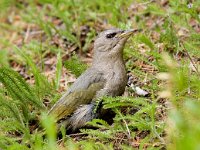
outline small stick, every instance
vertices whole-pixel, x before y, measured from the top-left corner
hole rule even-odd
[[[195,69],[195,70],[198,74],[199,75],[200,75],[200,71],[199,73],[198,69],[195,64],[191,56],[190,56],[183,43],[180,44],[183,46],[184,51],[187,55],[190,61]]]
[[[25,34],[24,42],[26,43],[28,39],[30,32],[30,27],[29,24]]]

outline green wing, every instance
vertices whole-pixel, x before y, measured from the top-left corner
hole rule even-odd
[[[103,82],[99,82],[97,83],[92,83],[87,89],[83,89],[72,92],[67,95],[58,101],[52,108],[49,112],[49,114],[54,116],[55,117],[57,121],[69,115],[75,111],[81,105],[87,104],[90,103],[95,96],[97,91],[101,90],[103,87]]]

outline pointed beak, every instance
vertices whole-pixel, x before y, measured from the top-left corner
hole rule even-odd
[[[119,33],[117,37],[119,38],[123,38],[127,37],[128,38],[129,37],[134,33],[142,31],[141,29],[130,29],[128,30],[124,30],[123,32]]]

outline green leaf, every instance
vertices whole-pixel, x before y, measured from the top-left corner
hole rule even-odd
[[[145,35],[141,35],[139,38],[139,40],[145,44],[152,50],[154,50],[154,45],[150,39],[146,36]]]
[[[60,80],[62,71],[62,60],[61,53],[60,51],[57,55],[57,59],[56,70],[56,77],[55,81],[56,85],[56,89],[58,89],[60,84]]]

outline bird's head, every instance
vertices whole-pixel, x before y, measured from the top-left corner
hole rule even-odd
[[[115,56],[122,55],[123,49],[126,42],[129,37],[134,33],[138,31],[137,29],[126,30],[116,29],[110,29],[102,32],[98,35],[94,43],[94,59],[101,61],[101,59],[106,58],[115,58]]]

